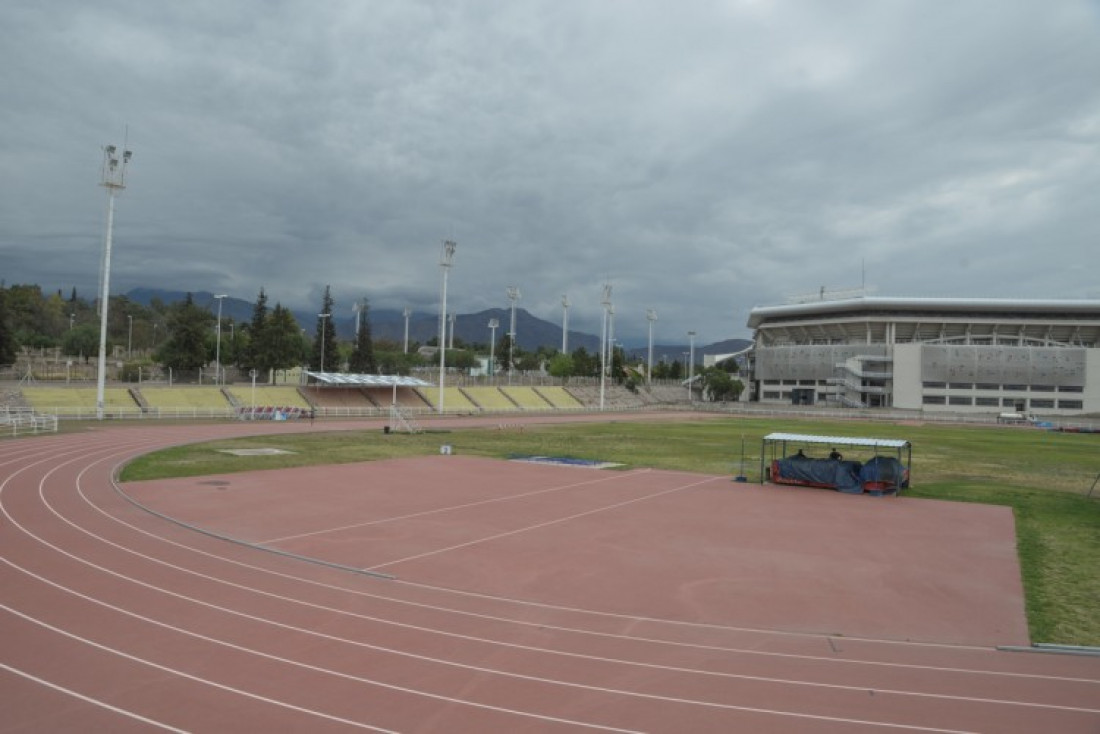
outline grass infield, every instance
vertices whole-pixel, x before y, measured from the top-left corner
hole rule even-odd
[[[371,432],[330,432],[245,438],[176,447],[138,458],[122,470],[123,481],[202,475],[437,454],[445,442],[457,453],[501,458],[521,454],[617,462],[624,468],[648,467],[735,476],[743,472],[752,483],[758,481],[761,438],[774,431],[810,434],[907,439],[913,443],[912,487],[905,496],[1011,506],[1014,510],[1030,633],[1033,642],[1100,646],[1100,488],[1091,499],[1085,497],[1100,469],[1100,435],[1060,433],[1014,427],[871,424],[789,419],[707,419],[680,422],[529,425],[522,431],[475,428],[412,435]],[[222,451],[229,449],[274,448],[293,453],[239,457]],[[848,446],[845,458],[866,458]],[[746,451],[742,465],[742,438]]]

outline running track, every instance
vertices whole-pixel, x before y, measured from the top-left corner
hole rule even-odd
[[[115,490],[113,472],[131,457],[171,444],[265,432],[295,432],[301,425],[236,425],[102,428],[84,433],[0,442],[0,701],[0,731],[534,731],[893,732],[1100,732],[1100,658],[1004,652],[985,647],[903,643],[664,622],[653,618],[587,613],[584,609],[521,604],[406,582],[376,579],[236,545],[181,527],[138,509]],[[380,428],[380,423],[347,423],[340,428]]]

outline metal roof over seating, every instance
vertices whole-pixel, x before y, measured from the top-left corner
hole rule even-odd
[[[784,442],[808,444],[821,444],[883,448],[895,448],[899,449],[909,446],[910,442],[905,440],[856,437],[842,437],[784,433],[773,433],[764,437],[764,441]]]
[[[419,378],[407,376],[396,375],[355,374],[305,371],[306,378],[312,378],[315,382],[330,386],[379,387],[431,387],[432,383],[427,382]]]

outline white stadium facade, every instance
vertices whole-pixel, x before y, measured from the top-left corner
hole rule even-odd
[[[1100,300],[1031,300],[947,298],[880,298],[865,296],[753,308],[747,324],[755,333],[749,361],[751,378],[749,399],[763,403],[823,404],[835,407],[897,408],[934,412],[987,413],[1025,413],[1040,416],[1067,416],[1100,413]]]

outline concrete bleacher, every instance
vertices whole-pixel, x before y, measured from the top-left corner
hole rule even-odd
[[[533,387],[507,386],[499,388],[510,400],[524,410],[549,410],[554,407]]]
[[[291,407],[305,409],[312,407],[309,401],[299,391],[297,387],[284,385],[267,385],[256,387],[256,406]],[[228,389],[241,406],[252,406],[252,388],[238,387]]]
[[[580,409],[584,407],[583,403],[571,394],[566,388],[558,386],[541,386],[532,388],[546,401],[553,407],[559,409]]]
[[[165,410],[222,411],[233,408],[228,399],[219,387],[194,386],[183,387],[143,387],[140,391],[141,396],[147,408],[153,411]]]
[[[97,389],[82,387],[25,387],[21,390],[23,399],[37,412],[47,414],[86,417],[95,416],[97,411]],[[137,415],[141,413],[141,408],[135,401],[127,388],[104,388],[104,410],[114,414],[128,414]]]
[[[360,387],[332,386],[310,386],[302,389],[310,403],[319,408],[337,408],[359,410],[376,407]]]
[[[516,403],[507,396],[501,388],[489,386],[468,386],[461,389],[481,410],[493,412],[508,411],[515,411],[519,409]]]
[[[397,387],[396,392],[396,402],[399,407],[409,409],[425,409],[431,406],[413,387]],[[371,400],[380,407],[387,408],[394,402],[395,394],[393,387],[371,387],[364,389]]]
[[[619,385],[609,384],[605,386],[603,405],[607,409],[637,409],[645,406],[645,402],[636,394]],[[591,408],[598,408],[600,404],[600,386],[592,386],[570,387],[568,391],[586,407]]]
[[[449,386],[444,388],[444,412],[478,412],[478,407],[457,387]],[[426,388],[418,388],[419,393],[433,409],[438,409],[439,388]]]

